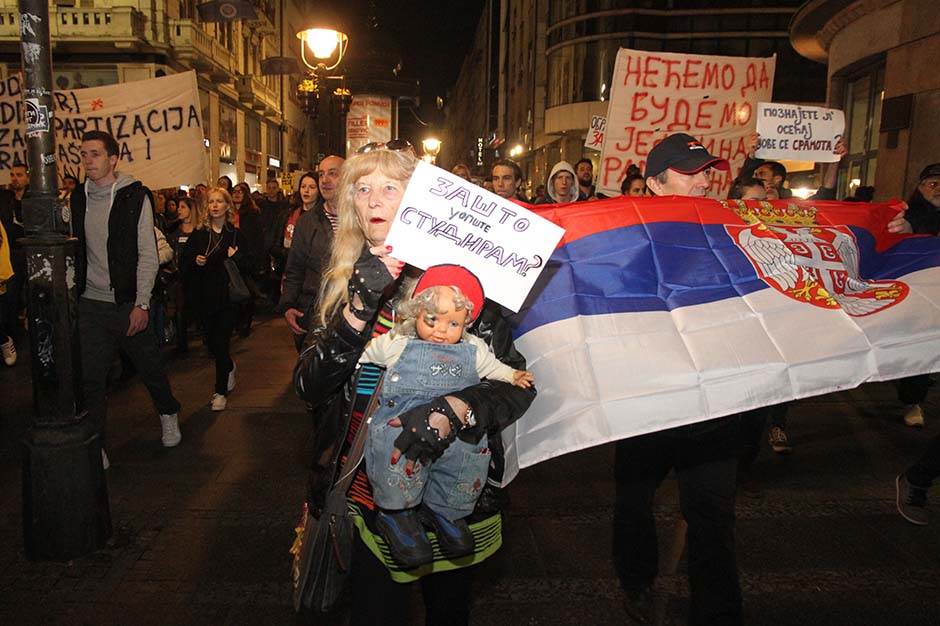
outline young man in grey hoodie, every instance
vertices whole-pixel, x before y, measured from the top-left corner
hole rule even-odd
[[[546,183],[546,188],[547,196],[543,204],[556,203],[569,203],[579,201],[579,189],[577,183],[577,177],[574,168],[566,161],[559,161],[552,169]]]
[[[106,393],[108,371],[119,348],[127,354],[148,390],[160,416],[162,428],[162,442],[165,447],[174,447],[182,440],[178,422],[179,401],[173,396],[155,335],[150,328],[150,297],[158,267],[152,210],[147,189],[132,176],[114,171],[119,158],[119,146],[111,135],[102,131],[89,131],[83,135],[80,154],[86,174],[86,182],[74,190],[71,200],[72,229],[79,242],[76,272],[76,282],[79,292],[79,323],[85,408],[104,441],[107,402]],[[102,448],[103,463],[108,466],[107,456]]]

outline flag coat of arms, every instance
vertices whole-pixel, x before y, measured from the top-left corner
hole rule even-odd
[[[503,433],[507,456],[506,483],[524,466],[594,445],[796,399],[851,388],[868,381],[886,380],[940,370],[940,238],[889,234],[885,227],[901,208],[899,203],[880,203],[719,201],[684,197],[634,198],[533,208],[567,230],[520,312],[513,319],[516,343],[535,375],[539,394],[527,413]]]

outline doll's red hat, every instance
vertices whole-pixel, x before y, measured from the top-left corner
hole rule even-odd
[[[419,279],[415,287],[414,293],[417,294],[430,287],[445,286],[453,286],[458,288],[462,293],[473,305],[470,317],[470,322],[474,322],[482,310],[484,302],[484,292],[480,280],[471,272],[462,266],[454,264],[442,264],[429,267]]]

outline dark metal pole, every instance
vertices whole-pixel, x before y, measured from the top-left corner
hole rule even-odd
[[[21,40],[23,79],[23,114],[26,124],[30,187],[23,199],[28,288],[27,310],[29,326],[34,404],[33,422],[27,435],[22,477],[24,540],[27,554],[34,559],[68,560],[102,548],[111,534],[110,512],[99,437],[86,419],[82,408],[81,365],[77,319],[77,294],[75,282],[76,240],[68,235],[70,215],[65,204],[58,199],[52,89],[52,71],[48,0],[20,0]]]

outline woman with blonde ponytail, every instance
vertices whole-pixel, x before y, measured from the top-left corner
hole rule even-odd
[[[293,376],[297,393],[313,406],[315,421],[314,459],[306,507],[310,515],[319,516],[326,493],[335,479],[336,460],[346,455],[374,395],[382,393],[376,389],[380,371],[373,364],[356,365],[369,339],[387,332],[392,326],[394,305],[403,298],[410,298],[420,271],[399,261],[385,240],[417,161],[410,154],[380,148],[346,160],[337,194],[339,222],[321,289],[315,327],[309,332]],[[474,538],[474,553],[455,560],[437,552],[432,563],[413,570],[405,569],[393,560],[375,528],[376,512],[366,471],[360,466],[347,494],[348,502],[357,519],[350,578],[352,626],[371,624],[402,625],[415,623],[416,619],[408,613],[410,591],[408,582],[421,581],[427,624],[468,625],[474,565],[491,556],[501,544],[500,510],[504,501],[499,488],[505,463],[499,432],[522,415],[535,397],[535,390],[516,387],[507,382],[485,380],[412,409],[388,421],[388,425],[402,429],[394,444],[404,457],[398,463],[432,462],[457,438],[475,445],[487,434],[492,453],[490,474],[476,504],[467,521]],[[483,339],[499,360],[516,369],[525,370],[525,359],[514,349],[508,323],[501,317],[500,306],[487,302],[470,332]]]

